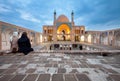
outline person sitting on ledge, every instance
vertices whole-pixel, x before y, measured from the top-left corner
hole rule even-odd
[[[13,32],[13,36],[12,36],[10,41],[11,45],[11,52],[13,53],[17,53],[18,49],[18,42],[17,44],[18,40],[18,33],[17,32]]]
[[[33,47],[32,49],[31,46],[29,38],[27,37],[27,33],[25,32],[23,32],[21,38],[18,39],[18,52],[21,52],[25,54],[26,56],[29,52],[33,51]]]

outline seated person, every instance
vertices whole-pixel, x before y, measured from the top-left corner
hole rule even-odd
[[[26,56],[29,52],[33,51],[33,47],[32,49],[31,46],[29,38],[27,37],[27,33],[25,32],[24,31],[22,35],[20,39],[19,37],[18,44],[18,51],[24,53]]]
[[[11,51],[12,53],[16,53],[18,50],[18,42],[17,44],[18,40],[18,33],[16,32],[14,32],[12,37],[11,38],[10,42],[11,44]]]

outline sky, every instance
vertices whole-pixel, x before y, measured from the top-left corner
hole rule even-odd
[[[108,30],[118,28],[120,28],[120,0],[0,0],[0,21],[2,21],[17,25],[17,26],[21,26],[38,32],[42,32],[43,31],[42,27],[44,26],[42,25],[53,25],[53,14],[56,9],[56,11],[57,17],[63,14],[67,16],[70,21],[71,19],[71,13],[73,9],[74,15],[74,19],[75,25],[84,25],[86,28],[86,30]]]

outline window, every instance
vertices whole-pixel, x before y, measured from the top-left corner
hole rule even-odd
[[[83,34],[84,30],[81,30],[81,34]]]
[[[45,35],[46,34],[46,30],[44,30]]]

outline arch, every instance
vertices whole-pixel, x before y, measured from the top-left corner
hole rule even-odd
[[[62,24],[58,27],[57,32],[57,40],[60,41],[70,41],[70,27],[66,24]]]
[[[67,24],[63,24],[59,26],[57,30],[57,34],[62,34],[64,30],[65,35],[66,34],[70,34],[70,28]]]
[[[115,46],[120,46],[120,30],[116,30],[118,31],[115,31]]]
[[[2,32],[2,41],[6,41],[6,32]]]
[[[8,29],[5,29],[5,31],[3,31],[1,35],[2,35],[1,41],[2,45],[1,43],[2,46],[2,50],[9,50],[10,48],[10,38],[12,35],[13,31]]]
[[[84,42],[85,40],[85,38],[82,34],[81,38],[81,42]]]
[[[89,43],[93,42],[91,41],[92,37],[90,33],[88,36],[88,43]]]
[[[79,36],[77,34],[75,37],[75,41],[79,41]]]

